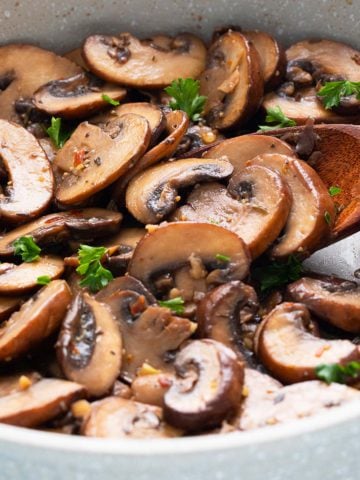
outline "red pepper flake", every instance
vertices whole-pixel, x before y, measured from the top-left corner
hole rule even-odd
[[[144,311],[146,307],[146,304],[144,295],[140,295],[138,299],[130,306],[130,314],[134,316]]]
[[[83,149],[80,150],[75,152],[74,155],[73,166],[76,167],[83,164],[84,159],[85,155],[85,150]]]
[[[158,379],[158,382],[161,387],[165,389],[165,388],[169,388],[172,384],[172,381],[168,378],[164,376],[160,376]]]

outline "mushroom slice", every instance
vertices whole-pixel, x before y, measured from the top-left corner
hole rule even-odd
[[[158,223],[174,210],[179,199],[178,191],[182,188],[188,187],[200,182],[205,182],[217,179],[222,179],[230,176],[233,170],[232,166],[229,161],[217,159],[218,160],[191,158],[193,159],[184,159],[157,165],[148,169],[134,177],[130,182],[126,191],[126,205],[128,210],[136,219],[144,224],[153,224]],[[139,197],[139,191],[143,193]]]
[[[274,388],[260,391],[254,396],[250,395],[244,401],[241,413],[237,419],[232,424],[240,430],[249,430],[288,422],[309,417],[336,407],[360,400],[360,392],[353,388],[335,383],[328,385],[326,383],[314,380],[288,386],[279,389]],[[253,382],[256,388],[258,385]]]
[[[346,331],[354,333],[360,333],[360,287],[357,283],[333,277],[313,278],[305,277],[287,286],[287,291],[293,301],[302,303],[313,313],[318,317]]]
[[[20,310],[12,314],[8,320],[0,326],[0,361],[8,361],[18,357],[29,351],[51,335],[58,329],[65,315],[71,300],[71,292],[67,284],[64,280],[56,280],[44,287],[36,294],[21,306]]]
[[[263,95],[263,76],[262,76],[259,56],[254,46],[241,33],[230,30],[215,41],[211,46],[208,52],[206,69],[200,77],[200,93],[208,98],[203,112],[208,122],[213,128],[226,129],[244,124],[258,109]]]
[[[19,309],[22,304],[26,299],[26,297],[21,296],[15,297],[11,297],[1,296],[0,299],[0,321],[7,320],[11,314],[15,311]]]
[[[64,57],[71,61],[75,64],[82,68],[84,70],[88,70],[88,68],[84,61],[84,60],[82,56],[82,48],[76,48],[62,55]]]
[[[210,149],[205,153],[204,158],[220,158],[225,157],[230,161],[234,168],[233,176],[235,175],[243,170],[246,166],[248,161],[259,155],[268,154],[280,154],[290,156],[296,156],[291,147],[285,142],[275,137],[260,135],[244,135],[228,139],[227,139],[216,145]]]
[[[114,100],[122,100],[126,95],[126,90],[118,86],[107,84],[90,74],[85,72],[63,79],[51,81],[40,87],[34,94],[33,101],[36,108],[50,115],[58,115],[64,118],[81,118],[109,105],[104,98],[105,95]]]
[[[360,360],[360,350],[355,344],[347,340],[331,340],[319,338],[315,334],[315,327],[311,320],[308,310],[304,305],[289,302],[280,304],[268,314],[259,326],[259,333],[257,345],[257,355],[264,365],[276,378],[285,383],[293,383],[316,379],[316,369],[319,365],[333,363],[344,364],[353,360]]]
[[[227,190],[221,185],[217,184],[201,185],[196,187],[187,199],[187,203],[176,211],[171,218],[175,220],[185,220],[215,223],[238,234],[249,247],[252,257],[255,258],[262,254],[278,237],[287,221],[292,202],[291,191],[278,173],[268,168],[257,166],[245,167],[242,172],[232,177]]]
[[[68,381],[56,379],[42,379],[23,391],[17,392],[0,398],[0,423],[26,427],[35,427],[48,421],[56,417],[61,413],[65,413],[73,402],[85,396],[86,391],[81,385]]]
[[[82,54],[90,70],[101,78],[113,82],[134,87],[149,88],[162,88],[179,78],[197,77],[205,67],[206,51],[205,45],[198,37],[186,33],[175,36],[177,37],[158,36],[144,40],[140,40],[128,33],[122,33],[118,36],[93,35],[87,38],[84,44]]]
[[[10,256],[14,255],[14,242],[19,238],[23,236],[31,236],[38,245],[44,246],[66,242],[70,238],[84,241],[93,239],[104,236],[117,230],[122,219],[122,215],[118,212],[97,208],[89,208],[56,213],[47,215],[27,224],[14,229],[0,237],[0,256]]]
[[[221,343],[213,340],[206,339],[189,342],[176,356],[175,364],[176,378],[165,395],[164,417],[167,422],[175,427],[190,431],[203,430],[217,426],[234,412],[241,399],[244,373],[243,367],[232,350]]]
[[[117,397],[108,397],[106,399],[93,403],[91,408],[91,412],[82,427],[82,434],[91,437],[118,438],[131,438],[135,439],[176,437],[181,435],[180,431],[166,424],[163,419],[163,411],[159,407]]]
[[[157,369],[167,372],[172,371],[171,353],[178,348],[183,341],[190,337],[194,330],[194,324],[187,319],[173,316],[169,309],[156,306],[148,306],[145,296],[130,290],[121,290],[101,299],[111,310],[119,325],[123,340],[123,354],[121,376],[124,380],[131,382],[142,365],[146,363]]]
[[[106,259],[105,263],[106,267],[112,272],[114,276],[124,275],[126,273],[129,262],[132,258],[133,252],[137,244],[146,233],[146,229],[131,227],[122,229],[118,234],[111,237],[105,242],[101,244],[114,253]]]
[[[80,73],[81,69],[69,60],[65,58],[58,56],[52,52],[31,45],[19,44],[11,44],[0,47],[0,117],[4,119],[17,122],[22,123],[21,118],[17,111],[17,100],[30,100],[36,90],[45,83],[51,81]]]
[[[13,223],[22,223],[32,218],[40,215],[48,206],[52,199],[54,184],[54,180],[50,163],[35,137],[22,127],[4,120],[0,120],[0,156],[5,167],[8,172],[11,182],[9,182],[5,190],[5,195],[0,195],[0,215],[7,221]]]
[[[216,288],[207,293],[199,303],[197,307],[196,318],[198,326],[197,331],[197,335],[201,338],[210,338],[219,342],[230,348],[242,359],[244,356],[244,349],[242,333],[242,325],[251,320],[258,310],[258,299],[255,291],[251,286],[247,285],[240,281],[233,281]]]
[[[176,378],[173,373],[154,373],[152,374],[136,376],[131,385],[131,389],[133,394],[134,400],[139,402],[162,407],[164,406],[164,396]]]
[[[24,263],[17,265],[10,263],[2,263],[0,266],[0,295],[17,295],[30,292],[39,286],[37,282],[38,277],[43,276],[47,276],[52,280],[59,278],[62,274],[64,270],[64,263],[62,258],[55,256],[42,256],[38,261],[30,263]]]
[[[148,289],[138,280],[130,275],[120,277],[116,278],[109,282],[107,286],[100,290],[96,295],[96,299],[100,302],[107,304],[108,300],[112,295],[122,291],[130,291],[136,293],[140,296],[143,296],[148,304],[152,304],[156,303],[156,299]]]
[[[27,389],[32,385],[39,381],[42,377],[38,372],[32,371],[25,371],[17,374],[5,376],[0,377],[0,398],[16,393],[21,392]]]
[[[129,268],[129,274],[135,277],[151,289],[153,277],[157,274],[175,270],[187,264],[191,255],[199,257],[204,265],[221,269],[229,280],[241,280],[247,275],[250,263],[250,258],[247,248],[242,239],[232,232],[221,227],[211,224],[188,222],[176,222],[160,226],[144,236],[135,249]],[[228,257],[230,261],[220,262],[215,259],[218,254]]]
[[[275,39],[267,33],[262,31],[255,30],[253,31],[245,31],[241,33],[253,44],[259,54],[261,67],[266,89],[269,90],[277,86],[281,79],[285,70],[285,64],[286,62],[284,53]]]
[[[149,143],[151,134],[147,119],[138,115],[128,114],[109,122],[102,129],[86,122],[80,124],[65,145],[59,152],[54,162],[55,167],[59,169],[62,174],[57,187],[56,198],[61,204],[68,205],[76,204],[83,201],[108,186],[124,174],[145,151]]]
[[[86,293],[77,295],[70,307],[63,324],[57,344],[58,359],[66,378],[84,386],[90,395],[98,397],[106,394],[111,388],[119,375],[121,367],[122,343],[121,333],[114,317],[106,305],[100,303]]]
[[[260,165],[274,170],[279,173],[288,184],[292,194],[292,204],[284,234],[272,249],[270,254],[274,257],[286,257],[292,254],[297,253],[306,256],[324,243],[330,235],[335,213],[334,203],[326,187],[316,172],[306,162],[282,155],[266,154],[257,157],[250,161],[248,165]]]

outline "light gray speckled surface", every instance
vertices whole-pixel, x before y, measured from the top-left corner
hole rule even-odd
[[[360,405],[356,404],[332,411],[328,416],[309,419],[282,427],[275,427],[247,434],[179,439],[164,443],[158,441],[140,442],[105,441],[74,438],[0,426],[0,480],[255,480],[358,480],[360,469]],[[195,1],[169,0],[97,0],[70,2],[36,0],[28,1],[0,0],[0,42],[17,41],[29,41],[61,51],[72,48],[88,33],[128,30],[145,35],[154,32],[187,30],[208,36],[215,25],[237,24],[247,28],[262,28],[273,33],[285,43],[308,36],[327,37],[347,40],[359,48],[360,0],[199,0]],[[353,270],[360,267],[360,234],[326,252],[320,252],[310,261],[323,271],[336,272],[351,278]]]

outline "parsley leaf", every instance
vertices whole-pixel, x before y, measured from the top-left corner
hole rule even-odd
[[[23,261],[29,263],[38,260],[41,249],[34,241],[33,237],[29,236],[23,236],[13,241],[14,251],[15,255],[21,256]]]
[[[86,245],[81,245],[78,251],[79,265],[75,271],[83,277],[80,283],[80,287],[88,287],[93,292],[95,292],[106,286],[113,278],[113,276],[111,272],[102,266],[101,260],[107,250],[105,247],[93,247]]]
[[[275,288],[283,286],[300,278],[304,270],[301,262],[295,255],[290,255],[285,263],[274,261],[264,266],[255,268],[252,273],[255,280],[259,281],[260,285],[260,290],[263,292],[267,292]]]
[[[106,94],[103,94],[101,99],[113,106],[119,106],[120,104],[120,102],[116,100],[111,98],[111,97]]]
[[[324,218],[327,224],[330,225],[331,225],[332,221],[330,213],[327,211],[325,211],[324,216]]]
[[[326,109],[331,109],[335,107],[339,106],[342,97],[350,96],[354,94],[359,101],[360,99],[360,82],[353,82],[347,80],[343,81],[327,82],[324,85],[317,93],[318,96],[322,97],[322,101]]]
[[[58,148],[62,148],[67,140],[71,137],[72,132],[62,127],[62,118],[51,117],[51,126],[45,130],[49,136],[54,144]]]
[[[37,284],[40,285],[48,285],[51,281],[51,280],[50,276],[46,275],[42,275],[44,276],[39,276],[37,279]]]
[[[331,186],[329,189],[329,195],[333,197],[342,193],[342,189],[339,187],[335,186]]]
[[[192,121],[200,121],[207,97],[199,95],[200,82],[191,78],[179,78],[178,80],[174,80],[165,90],[172,98],[169,104],[172,110],[181,110],[185,112]]]
[[[219,253],[215,255],[216,260],[218,260],[224,262],[229,262],[231,258],[228,256],[227,256]]]
[[[345,365],[335,364],[327,364],[319,365],[316,369],[316,374],[319,379],[329,384],[333,382],[340,383],[346,383],[348,379],[358,377],[360,374],[360,362],[352,361]]]
[[[266,123],[271,125],[265,125],[259,126],[259,131],[268,131],[276,129],[281,128],[296,126],[296,122],[293,120],[288,118],[281,110],[280,106],[275,106],[277,107],[267,109],[267,114],[265,118]]]
[[[172,312],[179,314],[185,313],[184,312],[184,300],[180,297],[175,297],[175,298],[163,301],[158,302],[161,307],[169,308]]]

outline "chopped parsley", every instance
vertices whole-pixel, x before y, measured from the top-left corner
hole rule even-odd
[[[333,197],[338,195],[342,193],[342,189],[339,187],[335,186],[331,186],[329,189],[329,195]]]
[[[106,247],[94,247],[86,245],[81,245],[78,251],[79,265],[75,271],[83,277],[80,283],[80,287],[88,287],[93,293],[105,287],[113,278],[113,276],[111,272],[102,266],[101,260],[107,251]]]
[[[169,308],[171,311],[177,314],[181,314],[184,313],[184,300],[180,297],[175,297],[175,298],[163,301],[158,302],[161,307]]]
[[[222,262],[230,262],[231,258],[229,256],[218,253],[218,254],[215,255],[216,260],[218,260]]]
[[[346,80],[342,81],[326,82],[322,88],[316,93],[321,98],[325,108],[327,109],[331,109],[340,105],[342,98],[348,96],[355,95],[358,100],[360,100],[360,82],[353,82]]]
[[[37,279],[37,284],[40,285],[48,285],[51,281],[51,280],[50,276],[46,275],[42,275],[44,276],[39,276]]]
[[[106,94],[103,94],[101,99],[113,106],[119,106],[120,104],[120,102],[116,100],[111,98],[111,97]]]
[[[259,126],[259,130],[264,132],[269,131],[276,129],[288,127],[296,126],[296,122],[293,120],[288,118],[281,110],[280,106],[275,106],[277,107],[267,109],[267,114],[265,118],[265,122],[270,125],[265,125]]]
[[[292,255],[288,257],[287,261],[282,263],[275,261],[263,266],[257,267],[253,270],[252,274],[255,280],[259,282],[261,292],[267,292],[273,289],[286,285],[290,282],[296,281],[301,277],[304,270],[301,261],[296,256]]]
[[[205,96],[199,95],[200,82],[191,78],[180,78],[171,82],[171,85],[165,88],[165,92],[172,97],[169,104],[172,110],[181,110],[185,112],[191,120],[195,122],[200,120],[207,98]]]
[[[70,137],[72,133],[71,131],[67,129],[62,126],[62,118],[51,117],[51,126],[45,130],[54,144],[58,148],[62,148],[66,142]]]
[[[41,249],[34,241],[33,237],[29,236],[22,236],[14,241],[13,245],[14,247],[14,251],[15,255],[20,256],[24,262],[30,263],[35,261],[39,259],[39,254],[41,253]]]
[[[339,383],[347,383],[348,380],[352,378],[357,378],[360,374],[360,362],[352,361],[345,365],[335,364],[327,364],[319,365],[316,369],[316,374],[319,379],[329,384],[334,382]]]

